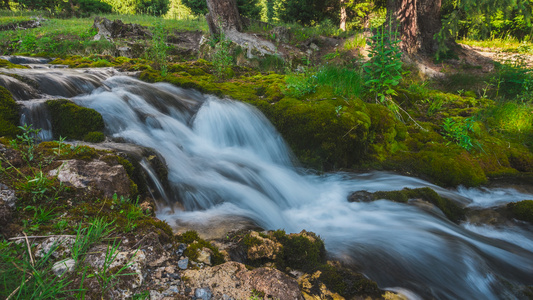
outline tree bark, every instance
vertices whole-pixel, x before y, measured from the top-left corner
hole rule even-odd
[[[342,31],[346,31],[346,22],[347,18],[346,5],[346,0],[340,0],[340,9],[341,7],[340,16],[340,28]]]
[[[441,0],[418,0],[417,10],[418,20],[418,25],[420,29],[420,51],[424,53],[435,53],[438,49],[438,42],[435,38],[435,35],[439,32],[442,26],[440,15],[441,4]]]
[[[212,35],[218,35],[229,31],[233,31],[242,32],[242,23],[237,7],[235,0],[207,0],[207,4],[209,12],[206,16],[206,18],[210,31]]]
[[[401,41],[399,45],[402,50],[410,54],[418,51],[419,47],[417,35],[418,29],[417,4],[416,0],[388,0],[387,5],[387,17],[393,30],[397,30],[400,36]]]

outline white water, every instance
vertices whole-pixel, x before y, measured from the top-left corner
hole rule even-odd
[[[106,79],[102,86],[91,93],[73,98],[76,103],[96,109],[104,117],[107,134],[156,150],[166,159],[173,191],[167,191],[169,201],[180,201],[186,210],[161,210],[158,216],[172,223],[176,221],[202,224],[217,219],[250,219],[265,229],[284,229],[289,232],[298,232],[304,229],[316,232],[325,240],[329,252],[358,268],[382,287],[405,292],[412,298],[465,299],[513,299],[526,297],[513,290],[515,285],[533,285],[533,233],[525,230],[455,225],[439,215],[414,206],[382,200],[369,203],[348,203],[347,198],[350,193],[359,190],[376,191],[430,186],[442,194],[450,195],[464,203],[492,202],[502,197],[496,192],[484,191],[481,197],[470,199],[471,193],[457,193],[434,186],[419,179],[380,172],[361,174],[339,173],[320,175],[304,173],[294,167],[292,155],[277,132],[257,110],[245,104],[203,95],[163,84],[151,85],[123,76]],[[511,284],[502,284],[503,279]]]

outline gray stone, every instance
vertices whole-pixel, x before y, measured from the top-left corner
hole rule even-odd
[[[187,249],[187,245],[183,243],[180,243],[178,247],[178,250],[176,252],[177,255],[179,256],[183,255],[184,251]]]
[[[197,288],[195,291],[195,295],[196,299],[209,300],[212,298],[212,294],[209,288]]]
[[[315,51],[318,51],[319,49],[319,48],[316,44],[312,43],[311,42],[310,47],[311,49]]]
[[[3,200],[5,204],[6,205],[12,208],[15,206],[16,197],[15,195],[15,191],[11,189],[7,186],[2,183],[0,183],[0,200]]]
[[[65,273],[74,271],[75,263],[74,259],[67,259],[55,263],[52,267],[52,270],[56,276],[60,277]]]
[[[188,266],[189,260],[188,258],[184,258],[184,259],[178,261],[178,267],[183,270],[186,270]]]
[[[203,263],[207,265],[211,265],[213,263],[211,262],[212,254],[213,254],[211,250],[207,248],[202,248],[198,253],[197,261],[201,263]]]

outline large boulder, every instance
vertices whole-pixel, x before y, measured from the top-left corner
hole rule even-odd
[[[249,271],[244,264],[235,262],[228,262],[221,265],[206,268],[198,270],[187,270],[182,274],[188,279],[187,283],[192,290],[201,289],[209,289],[212,294],[214,299],[226,299],[230,297],[234,299],[250,299],[254,291],[264,295],[265,299],[304,299],[299,289],[298,283],[292,278],[278,270],[270,268],[259,268]]]
[[[110,40],[114,38],[144,38],[151,37],[152,33],[145,28],[145,27],[138,24],[126,24],[119,20],[110,21],[109,19],[102,17],[97,16],[94,20],[93,28],[96,28],[98,31],[93,40],[98,40],[102,39]]]
[[[56,176],[63,183],[76,188],[91,189],[98,193],[102,193],[104,197],[111,198],[114,194],[126,196],[130,195],[131,182],[124,167],[121,165],[109,166],[106,162],[95,160],[89,162],[81,160],[65,160],[60,167],[49,172],[49,176]]]

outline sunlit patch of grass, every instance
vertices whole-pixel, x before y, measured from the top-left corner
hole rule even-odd
[[[343,46],[345,50],[350,50],[358,48],[362,48],[365,47],[366,43],[366,39],[363,33],[359,32],[360,33],[357,33],[353,36],[349,38],[345,41]]]
[[[315,82],[320,86],[328,86],[334,89],[334,94],[338,96],[351,97],[351,96],[358,97],[363,93],[363,89],[364,83],[362,71],[343,67],[329,66],[325,66],[315,74]]]
[[[514,37],[510,36],[500,38],[494,37],[484,40],[473,40],[465,38],[456,41],[459,43],[467,45],[472,46],[487,48],[498,48],[506,52],[513,53],[533,54],[533,43],[530,41],[521,41]]]
[[[533,104],[529,103],[503,102],[487,110],[487,121],[496,129],[514,134],[525,133],[533,130]]]

